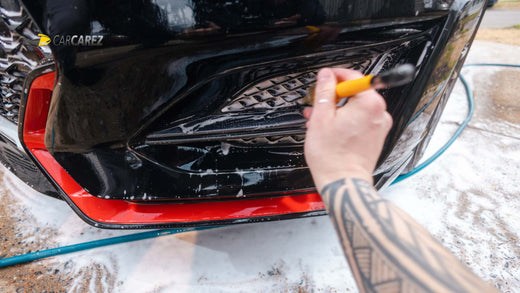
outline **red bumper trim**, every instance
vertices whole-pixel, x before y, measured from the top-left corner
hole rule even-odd
[[[143,204],[120,200],[102,199],[91,195],[82,188],[59,164],[47,150],[44,143],[45,128],[55,76],[53,72],[36,77],[31,85],[27,99],[24,119],[23,140],[30,152],[82,213],[89,218],[96,222],[111,224],[188,224],[192,222],[243,219],[309,212],[323,210],[324,206],[319,195],[313,192],[301,195],[281,195],[277,197],[257,199],[247,199],[191,203]]]

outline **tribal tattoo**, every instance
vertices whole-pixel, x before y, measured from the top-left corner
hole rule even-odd
[[[471,272],[452,254],[431,236],[429,232],[396,206],[381,197],[370,183],[360,179],[342,179],[326,185],[322,190],[321,195],[340,239],[349,264],[361,292],[495,292],[495,289]]]

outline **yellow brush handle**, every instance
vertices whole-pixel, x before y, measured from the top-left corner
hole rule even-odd
[[[372,88],[371,83],[373,77],[372,75],[368,75],[361,78],[353,80],[344,81],[336,85],[336,93],[339,99],[352,96],[358,93],[368,90]]]

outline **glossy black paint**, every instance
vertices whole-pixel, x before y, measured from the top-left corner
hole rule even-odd
[[[273,146],[252,147],[234,142],[230,149],[226,144],[237,138],[230,129],[238,127],[250,136],[271,137],[280,134],[280,121],[264,118],[253,134],[246,128],[252,124],[234,122],[231,126],[215,126],[217,138],[204,139],[207,133],[184,135],[174,132],[178,123],[222,115],[221,110],[236,93],[255,82],[274,76],[374,58],[375,62],[366,68],[366,72],[388,68],[398,63],[411,62],[417,64],[419,74],[411,85],[382,92],[395,121],[374,176],[379,187],[417,160],[429,136],[423,134],[434,128],[464,58],[461,54],[472,37],[486,1],[454,1],[449,10],[441,10],[451,5],[440,1],[435,2],[436,7],[415,6],[417,1],[376,1],[363,9],[364,1],[236,1],[229,7],[222,1],[193,1],[191,18],[178,12],[188,7],[184,1],[158,1],[159,5],[144,1],[94,1],[48,2],[40,6],[32,5],[34,14],[41,13],[48,34],[104,34],[106,41],[104,47],[53,47],[58,64],[59,79],[52,101],[47,128],[46,145],[63,167],[91,194],[105,198],[157,200],[246,196],[312,187],[312,182],[303,160],[301,141]],[[292,126],[284,129],[284,135],[302,135],[301,106],[274,112],[295,113],[289,121]],[[318,34],[303,26],[311,24],[321,28]],[[341,57],[332,61],[326,57],[339,53]],[[169,2],[175,13],[165,8]],[[186,137],[199,138],[190,142]]]

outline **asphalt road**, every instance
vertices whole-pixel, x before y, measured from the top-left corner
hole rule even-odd
[[[511,27],[517,24],[520,24],[520,10],[501,10],[490,8],[485,13],[485,15],[479,28],[489,29],[487,28],[504,28]]]

